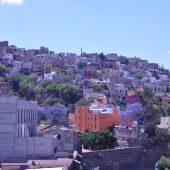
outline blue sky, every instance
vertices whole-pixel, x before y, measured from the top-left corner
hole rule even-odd
[[[8,40],[10,44],[14,44],[19,47],[32,48],[38,48],[41,46],[45,46],[56,52],[74,52],[79,54],[82,47],[85,52],[93,52],[116,53],[131,57],[136,56],[150,61],[158,63],[166,68],[170,69],[170,1],[168,0],[86,0],[0,0],[0,40]]]

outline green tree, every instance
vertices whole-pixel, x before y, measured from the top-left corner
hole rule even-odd
[[[13,91],[19,93],[20,96],[28,100],[33,99],[35,99],[35,95],[36,93],[35,88],[36,90],[35,86],[36,87],[34,79],[28,76],[20,74],[16,74],[18,75],[14,75],[10,76],[11,84]]]
[[[40,82],[40,86],[43,88],[46,88],[48,85],[52,83],[52,81],[50,80],[43,80]]]
[[[34,79],[28,76],[20,74],[18,74],[10,76],[11,84],[12,88],[14,92],[18,92],[19,93],[21,97],[26,97],[24,98],[29,99],[34,98],[35,92],[35,83]],[[32,97],[30,96],[33,95]]]
[[[129,59],[127,57],[123,56],[119,56],[119,60],[121,64],[127,64],[125,65],[129,64]]]
[[[59,92],[60,94],[59,90],[58,85],[54,83],[50,83],[52,84],[48,84],[46,87],[47,91],[49,94],[53,94],[55,97],[59,97]]]
[[[99,92],[103,91],[103,87],[98,83],[96,82],[91,82],[91,87],[95,90],[93,91]]]
[[[51,71],[51,66],[52,68],[51,64],[47,63],[44,65],[45,74],[46,73],[50,73]]]
[[[74,104],[77,106],[89,106],[90,105],[90,101],[87,100],[83,98],[82,98]]]
[[[87,63],[86,62],[80,61],[77,65],[79,69],[84,69],[82,68],[87,67]]]
[[[158,162],[157,168],[160,170],[165,170],[165,168],[168,168],[167,162],[167,158],[163,156],[162,156]]]
[[[30,75],[30,70],[26,67],[22,67],[20,71],[20,73],[26,75]]]
[[[26,98],[27,100],[34,99],[35,99],[35,93],[36,95],[35,88],[35,84],[34,80],[30,77],[26,76],[23,76],[21,79],[21,80],[19,84],[19,92],[20,96]]]
[[[1,65],[0,66],[0,76],[3,76],[6,72],[7,70],[5,66]]]
[[[65,84],[60,85],[60,96],[62,99],[64,104],[67,106],[70,104],[75,104],[82,96],[78,88],[74,85],[67,83]]]
[[[40,105],[50,106],[54,104],[59,101],[60,93],[60,89],[59,85],[54,82],[50,80],[42,80],[36,87],[35,89],[36,93],[36,99]]]
[[[116,145],[117,147],[117,140],[116,138],[111,131],[107,130],[105,131],[97,131],[95,132],[91,131],[87,131],[82,133],[82,143],[85,149],[99,150],[108,149],[113,149]]]
[[[164,102],[163,107],[163,109],[165,113],[166,116],[170,116],[170,104],[165,104]]]
[[[38,93],[42,94],[43,93],[47,93],[47,87],[51,88],[50,87],[50,86],[53,82],[50,80],[42,80],[37,86],[36,88]]]
[[[163,108],[162,101],[161,97],[157,96],[154,95],[151,89],[147,88],[146,89],[145,87],[143,92],[138,92],[137,96],[138,95],[139,96],[142,103],[145,109],[145,111],[143,113],[142,118],[145,123],[152,123],[150,122],[157,124],[155,123],[159,123],[160,119],[160,117],[164,115],[165,114]]]
[[[10,80],[12,87],[12,89],[16,92],[20,91],[19,90],[19,86],[22,76],[23,75],[18,74],[16,75],[11,75],[10,78],[11,82]]]
[[[143,78],[142,74],[138,73],[137,73],[133,76],[137,79],[142,79]]]
[[[70,113],[74,113],[75,109],[75,105],[73,104],[69,104],[67,108],[67,113],[69,114]]]

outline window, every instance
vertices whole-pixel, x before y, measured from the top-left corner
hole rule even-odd
[[[20,136],[19,132],[21,131],[18,129],[17,135],[18,139]]]
[[[26,113],[25,115],[25,110],[23,110],[23,116],[24,118],[23,123],[27,122],[26,121],[25,119]]]
[[[21,122],[19,123],[23,123],[23,112],[21,108]]]
[[[20,123],[20,110],[18,110],[18,123]]]
[[[59,141],[61,139],[61,135],[59,135],[57,137]]]
[[[28,122],[30,122],[30,110],[28,110]]]
[[[54,149],[54,153],[57,153],[57,145]]]
[[[33,120],[33,110],[31,110],[31,123]]]

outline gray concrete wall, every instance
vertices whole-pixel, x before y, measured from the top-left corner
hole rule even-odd
[[[0,98],[0,160],[2,160],[11,156],[14,154],[14,148],[15,138],[16,132],[15,134],[16,113],[15,115],[17,108],[17,104],[16,106],[15,100],[11,99]]]
[[[87,153],[83,153],[84,161],[84,162],[87,166],[87,170],[92,170],[93,166],[94,167],[100,166],[100,170],[150,170],[154,169],[155,165],[155,163],[159,160],[162,155],[169,157],[170,155],[170,148],[168,147],[170,144],[167,140],[166,142],[161,142],[155,145],[151,145],[144,149],[142,148],[144,147],[135,147],[120,149],[110,150],[96,151]]]
[[[28,150],[27,152],[28,143],[28,139],[26,138],[19,138],[15,140],[15,150],[14,157],[27,157],[27,154]]]
[[[50,136],[40,137],[35,137],[29,138],[28,145],[28,155],[35,157],[52,157],[53,155],[53,151],[52,144],[53,136],[49,135]]]
[[[25,157],[27,154],[28,139],[26,138],[18,138],[18,127],[21,126],[18,122],[17,116],[18,112],[18,110],[22,108],[25,109],[29,108],[37,110],[36,109],[37,106],[35,102],[30,102],[18,100],[18,98],[14,96],[8,97],[10,96],[3,96],[5,97],[0,97],[0,161],[4,161],[2,160],[7,159],[10,157],[16,157],[14,156],[21,157]],[[35,123],[36,122],[33,122],[33,126]]]
[[[69,152],[71,153],[76,150],[79,151],[80,151],[80,137],[77,132],[72,131],[67,129],[58,129],[60,128],[56,129],[49,130],[43,133],[47,134],[51,134],[57,137],[53,140],[53,149],[56,145],[57,147],[57,151],[60,152]],[[58,139],[58,135],[62,136],[60,137],[62,138]]]
[[[100,169],[101,170],[124,170],[129,168],[126,166],[133,166],[137,160],[140,156],[140,155],[143,151],[143,147],[134,147],[132,148],[116,149],[104,150],[92,152],[87,153],[83,153],[84,161],[84,162],[87,166],[88,170],[92,169],[90,168],[99,167]]]
[[[35,137],[36,133],[32,134],[33,138],[29,136],[29,132],[36,132],[37,124],[36,115],[37,103],[33,102],[21,101],[17,97],[13,96],[11,97],[0,97],[0,162],[7,159],[12,157],[16,158],[41,157],[52,157],[67,156],[73,153],[74,150],[78,150],[80,147],[80,138],[76,132],[71,131],[67,129],[54,129],[41,134]],[[34,131],[32,130],[34,127]]]

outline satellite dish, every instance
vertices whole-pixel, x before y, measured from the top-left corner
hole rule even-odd
[[[78,153],[79,152],[75,151],[73,153],[73,158],[75,159],[77,157]]]

